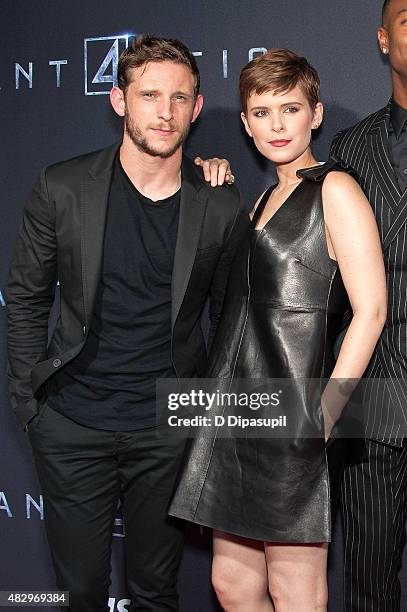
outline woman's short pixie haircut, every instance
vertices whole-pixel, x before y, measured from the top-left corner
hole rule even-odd
[[[275,48],[268,51],[263,55],[256,57],[241,70],[239,86],[242,110],[246,115],[248,98],[254,93],[261,95],[266,92],[271,91],[276,94],[282,94],[290,91],[298,85],[305,95],[312,110],[314,110],[320,99],[320,81],[316,70],[310,65],[306,59],[287,49]]]

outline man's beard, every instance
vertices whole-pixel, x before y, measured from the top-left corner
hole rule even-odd
[[[164,159],[171,157],[179,148],[185,140],[190,130],[190,123],[189,123],[173,145],[168,150],[155,150],[148,142],[146,137],[141,132],[132,118],[131,118],[126,109],[125,114],[125,128],[126,132],[132,141],[139,150],[149,155],[156,157],[160,157]]]

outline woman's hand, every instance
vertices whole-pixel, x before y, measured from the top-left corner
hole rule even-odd
[[[225,181],[229,185],[234,183],[235,178],[231,171],[230,163],[227,159],[214,157],[204,160],[199,156],[194,159],[194,163],[199,166],[201,166],[203,171],[205,180],[210,183],[214,187],[223,185]]]
[[[329,440],[332,431],[336,423],[339,419],[345,406],[346,406],[359,382],[359,379],[350,379],[346,380],[333,378],[331,376],[321,396],[321,406],[324,423],[324,427],[325,443]],[[361,414],[359,419],[363,419],[363,414]]]

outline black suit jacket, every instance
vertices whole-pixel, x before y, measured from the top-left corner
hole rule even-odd
[[[116,145],[54,165],[43,170],[26,206],[14,253],[7,292],[9,324],[8,329],[9,381],[11,403],[24,427],[38,411],[37,402],[46,381],[80,352],[84,345],[91,322],[97,288],[101,271],[104,232],[108,199],[114,160],[120,145]],[[235,250],[248,222],[236,188],[227,186],[212,188],[204,181],[190,160],[183,157],[180,214],[172,281],[172,361],[178,378],[202,373],[205,364],[206,350],[200,319],[206,299],[210,295],[211,340],[220,316],[228,273]],[[54,300],[57,278],[60,283],[60,313],[54,332],[48,344],[48,323],[50,310]]]
[[[390,161],[389,142],[390,102],[387,106],[372,114],[354,126],[339,133],[334,138],[330,153],[352,168],[356,173],[360,184],[374,211],[382,242],[388,288],[388,312],[387,321],[367,372],[369,397],[367,420],[367,430],[373,438],[396,445],[402,445],[402,436],[407,426],[407,395],[406,390],[407,366],[407,191],[401,193]],[[386,382],[373,382],[385,378]]]

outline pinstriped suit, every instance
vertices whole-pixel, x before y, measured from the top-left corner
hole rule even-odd
[[[401,194],[390,160],[389,144],[390,102],[386,107],[369,116],[353,127],[343,131],[335,136],[330,153],[350,166],[358,174],[358,180],[374,211],[382,241],[388,287],[388,315],[386,324],[366,374],[369,380],[367,422],[367,457],[363,462],[345,469],[342,493],[342,508],[345,542],[345,612],[397,612],[400,608],[400,585],[397,577],[403,547],[407,506],[407,450],[402,444],[407,425],[407,397],[405,383],[407,376],[407,190]]]

